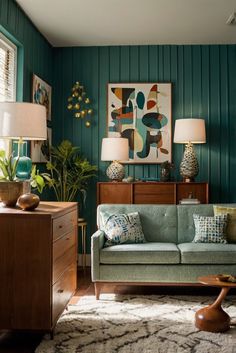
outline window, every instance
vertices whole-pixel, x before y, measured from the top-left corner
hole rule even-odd
[[[0,32],[0,101],[16,101],[16,71],[17,47],[11,42]]]
[[[6,102],[6,101],[10,102],[16,100],[16,78],[17,68],[16,70],[17,62],[17,47],[10,41],[0,32],[0,102]],[[0,140],[0,149],[5,149],[7,153],[9,145],[6,140]]]

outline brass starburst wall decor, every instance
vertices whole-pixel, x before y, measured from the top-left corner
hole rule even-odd
[[[85,121],[85,126],[90,128],[91,124],[91,116],[93,112],[91,108],[91,102],[89,97],[88,97],[84,87],[81,83],[77,81],[73,86],[71,90],[71,94],[68,98],[68,104],[67,106],[68,110],[72,111],[75,118],[80,119],[84,119]]]

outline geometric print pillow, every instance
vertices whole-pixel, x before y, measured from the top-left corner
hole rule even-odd
[[[234,207],[230,207],[218,205],[214,205],[213,207],[214,211],[214,215],[217,215],[228,214],[228,219],[226,231],[226,237],[228,242],[231,243],[236,243],[236,208]]]
[[[103,221],[103,229],[105,233],[107,240],[104,246],[110,246],[125,243],[143,243],[145,239],[144,236],[140,220],[139,213],[137,212],[126,214],[111,214],[105,213],[102,215]]]
[[[213,217],[205,216],[201,216],[193,213],[193,217],[195,226],[195,236],[193,240],[194,243],[227,243],[225,232],[227,224],[227,220],[228,216],[227,214],[223,215],[217,215]]]

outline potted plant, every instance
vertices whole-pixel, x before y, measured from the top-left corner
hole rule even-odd
[[[30,180],[26,180],[22,181],[16,177],[16,171],[18,163],[19,158],[13,158],[13,154],[8,158],[6,155],[4,150],[0,150],[0,170],[2,175],[0,175],[0,200],[5,206],[12,207],[16,204],[18,197],[22,194],[30,191],[30,186],[36,189],[41,193],[45,185],[44,179],[39,173],[36,169],[35,165],[32,166],[31,176]]]
[[[51,146],[50,152],[51,160],[47,162],[46,167],[50,174],[43,174],[47,184],[54,191],[57,201],[75,201],[79,195],[83,196],[82,200],[85,200],[86,192],[88,185],[89,179],[96,175],[97,168],[95,165],[91,165],[88,160],[81,156],[79,151],[79,147],[73,146],[71,142],[67,140],[64,140],[56,147]]]

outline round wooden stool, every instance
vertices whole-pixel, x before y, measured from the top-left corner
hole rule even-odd
[[[84,269],[86,266],[86,237],[87,223],[84,218],[78,218],[78,222],[79,234],[81,233],[82,252],[82,265]],[[80,229],[81,227],[81,231],[80,233]]]

